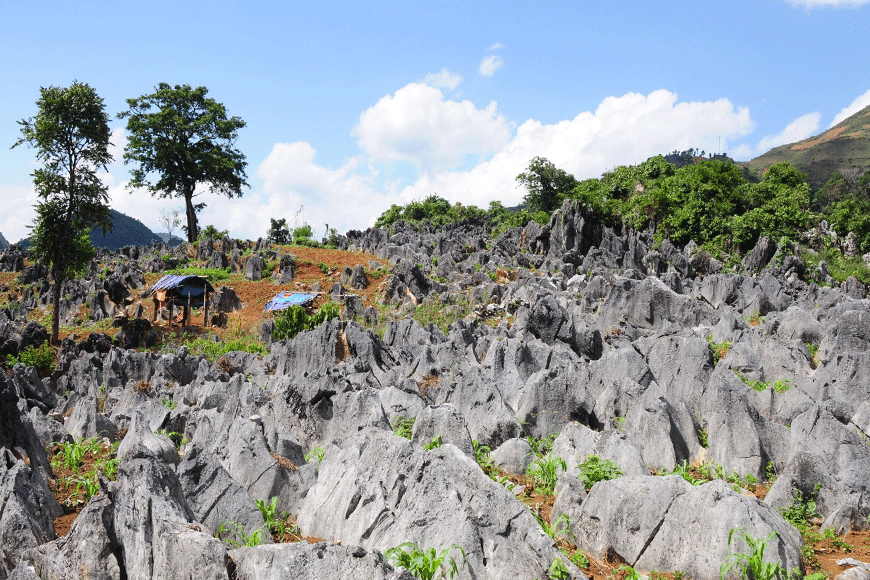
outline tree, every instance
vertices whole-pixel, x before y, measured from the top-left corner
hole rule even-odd
[[[568,197],[578,184],[574,176],[557,167],[550,161],[541,157],[535,157],[530,162],[525,172],[518,175],[515,179],[528,190],[524,200],[530,211],[543,211],[551,213],[560,206],[563,200]]]
[[[109,210],[107,188],[97,177],[97,169],[107,170],[107,166],[113,159],[108,151],[110,131],[103,101],[90,86],[76,81],[68,88],[42,88],[36,117],[19,121],[22,136],[12,147],[24,144],[37,150],[37,158],[44,165],[33,173],[35,190],[41,201],[36,206],[37,215],[32,226],[31,249],[35,256],[49,265],[54,284],[51,341],[57,345],[59,325],[59,305],[63,283],[88,263],[94,253],[89,234],[91,227],[101,227],[104,234],[111,229],[111,215]]]
[[[280,220],[275,220],[274,218],[270,218],[271,222],[271,226],[267,234],[268,239],[273,243],[281,245],[285,245],[290,243],[290,233],[285,218],[281,218]]]
[[[132,172],[129,190],[144,186],[153,195],[161,197],[182,197],[186,208],[188,242],[193,243],[198,237],[197,213],[205,207],[204,203],[193,204],[193,199],[202,193],[196,191],[197,185],[208,184],[208,191],[232,198],[243,196],[242,187],[247,186],[245,168],[247,164],[245,157],[235,146],[237,131],[246,125],[240,117],[227,117],[225,106],[206,96],[208,91],[204,86],[193,89],[188,85],[172,86],[161,82],[152,94],[127,100],[129,110],[121,113],[117,117],[127,119],[128,142],[124,154],[124,162],[139,164]]]
[[[175,208],[172,212],[160,211],[159,221],[166,231],[168,235],[167,241],[165,242],[171,246],[173,241],[173,232],[181,223],[180,216],[179,218],[180,212]]]

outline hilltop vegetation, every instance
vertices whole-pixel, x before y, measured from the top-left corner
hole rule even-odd
[[[759,177],[773,164],[787,162],[806,174],[808,182],[813,189],[820,189],[823,185],[834,173],[850,167],[870,167],[870,107],[867,107],[819,135],[797,142],[777,147],[745,163],[751,173]]]

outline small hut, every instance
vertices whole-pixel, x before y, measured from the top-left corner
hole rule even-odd
[[[154,302],[154,310],[153,321],[156,321],[158,311],[167,306],[169,310],[169,322],[170,326],[175,322],[186,326],[188,322],[192,308],[204,307],[203,326],[207,326],[208,318],[208,302],[209,294],[215,292],[214,288],[205,277],[193,275],[165,275],[153,285],[149,292]],[[182,311],[177,318],[173,320],[173,312],[176,307],[180,307]]]

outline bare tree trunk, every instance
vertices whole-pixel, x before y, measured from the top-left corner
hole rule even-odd
[[[186,208],[188,243],[194,243],[198,236],[198,231],[196,214],[194,206],[192,202],[192,189],[185,192],[185,202]]]

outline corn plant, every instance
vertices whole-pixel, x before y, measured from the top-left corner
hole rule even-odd
[[[485,473],[489,474],[494,467],[494,463],[490,455],[491,451],[491,448],[487,446],[479,444],[478,440],[473,440],[472,444],[475,457],[475,460]]]
[[[424,549],[412,542],[407,542],[384,551],[384,555],[391,564],[396,567],[402,567],[419,580],[433,580],[437,578],[453,578],[458,572],[458,567],[456,561],[449,553],[453,550],[457,550],[462,554],[463,565],[465,560],[465,553],[462,548],[454,544],[438,552],[433,548]]]
[[[615,463],[609,460],[600,458],[599,456],[593,454],[588,456],[584,462],[578,465],[580,471],[578,478],[586,490],[591,489],[594,484],[601,481],[616,479],[624,473]]]
[[[720,580],[724,580],[731,570],[738,570],[741,574],[742,580],[771,580],[775,578],[779,580],[785,580],[787,576],[785,568],[779,563],[764,562],[764,555],[768,544],[773,538],[778,536],[777,532],[773,531],[764,538],[755,538],[749,535],[741,528],[733,528],[729,534],[728,544],[730,549],[736,531],[740,538],[746,543],[750,550],[750,554],[740,553],[734,553],[727,557],[720,567]]]
[[[527,470],[527,475],[535,481],[536,489],[539,493],[552,495],[559,475],[567,470],[566,462],[560,457],[551,454],[545,457],[540,457],[531,463]]]
[[[277,505],[278,497],[272,497],[269,502],[263,499],[259,499],[255,502],[257,507],[261,513],[268,528],[273,536],[282,536],[287,532],[288,528],[286,521],[287,513],[278,513]]]

